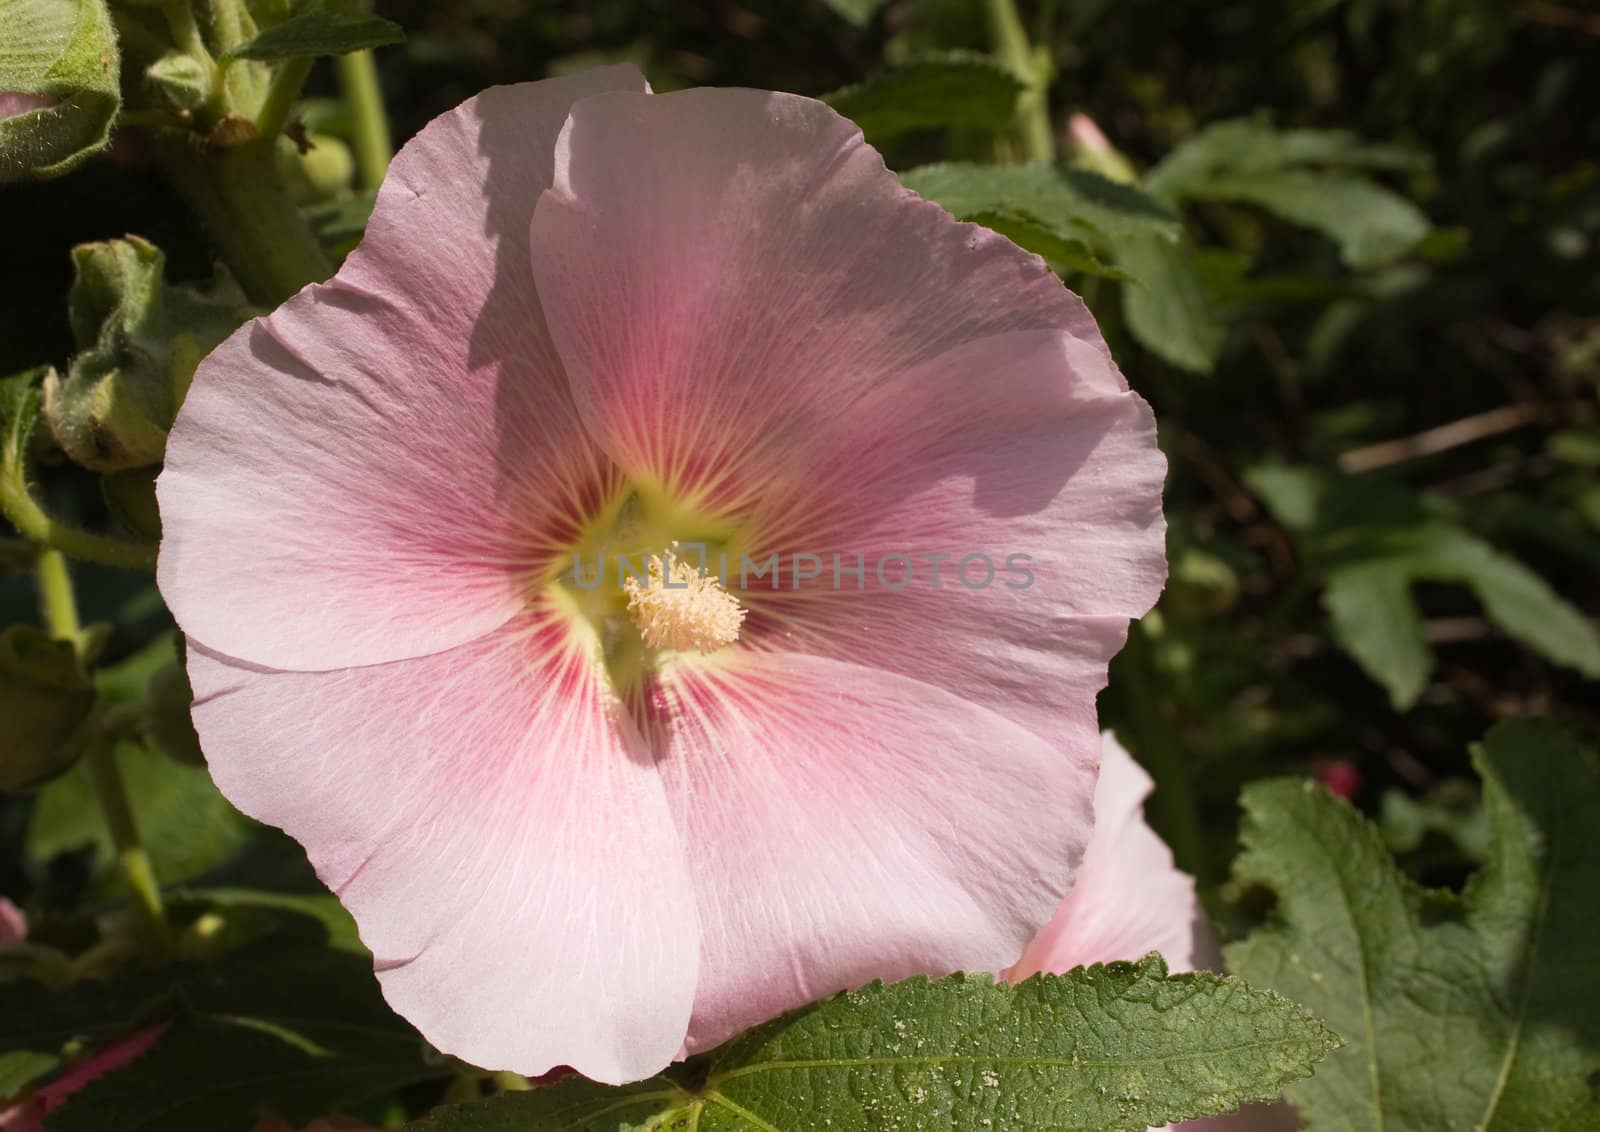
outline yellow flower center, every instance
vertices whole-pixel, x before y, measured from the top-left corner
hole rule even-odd
[[[629,576],[623,583],[630,618],[649,648],[710,653],[736,641],[746,612],[735,597],[726,591],[718,579],[701,572],[669,550],[665,556],[650,555],[647,581]]]
[[[652,674],[673,663],[674,654],[714,654],[739,640],[746,612],[739,599],[718,578],[728,561],[738,562],[745,545],[739,521],[705,507],[701,501],[637,479],[623,487],[582,524],[549,573],[536,582],[537,590],[566,615],[573,631],[593,648],[614,690],[626,701],[644,690]]]

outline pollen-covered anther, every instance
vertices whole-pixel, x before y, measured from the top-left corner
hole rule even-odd
[[[670,553],[666,556],[650,555],[647,582],[631,576],[624,581],[630,616],[647,645],[657,649],[711,653],[737,640],[746,612],[736,597],[726,591],[718,579],[705,574]]]

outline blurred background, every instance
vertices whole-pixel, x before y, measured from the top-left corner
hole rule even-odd
[[[1049,0],[1021,6],[1027,33],[1053,71],[1048,100],[1058,157],[1141,189],[1183,237],[1152,248],[1147,231],[1092,219],[1063,244],[1052,197],[990,219],[1049,257],[1091,305],[1133,387],[1154,403],[1167,456],[1172,585],[1116,663],[1101,714],[1158,778],[1150,814],[1224,921],[1250,915],[1249,896],[1226,889],[1241,783],[1264,775],[1312,774],[1374,816],[1407,869],[1432,884],[1458,883],[1481,857],[1487,833],[1466,751],[1497,718],[1546,713],[1593,733],[1600,722],[1600,479],[1600,8],[1548,0]],[[689,85],[750,85],[834,98],[913,184],[965,214],[930,164],[1017,158],[990,130],[876,120],[870,83],[929,52],[993,50],[983,7],[969,0],[394,2],[375,8],[407,29],[407,42],[375,53],[397,142],[478,89],[612,61],[636,62],[659,91]],[[66,307],[72,244],[138,232],[166,250],[169,281],[208,277],[212,255],[198,226],[131,141],[59,182],[4,188],[0,374],[74,354]],[[0,892],[64,906],[106,882],[103,836],[77,771],[35,795],[0,797]],[[137,756],[130,767],[163,880],[252,867],[293,871],[292,852],[241,822],[192,767]],[[147,576],[83,565],[77,575],[85,618],[112,624],[104,661],[132,663],[171,627]],[[359,232],[364,195],[338,174],[307,191],[330,245],[347,247]],[[91,525],[106,518],[91,477],[64,464],[46,470],[43,488],[60,511]],[[320,63],[308,87],[307,124],[337,138],[339,118],[314,100],[335,90],[333,68]],[[0,624],[35,616],[28,577],[0,577]]]

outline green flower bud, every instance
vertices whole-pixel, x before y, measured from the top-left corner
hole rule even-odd
[[[74,462],[107,473],[160,463],[167,433],[199,360],[243,321],[242,299],[232,295],[212,296],[164,283],[164,255],[152,244],[133,236],[124,239],[81,245],[72,250],[76,275],[69,297],[69,318],[80,350],[64,375],[53,371],[44,380],[45,414],[57,442]]]
[[[33,625],[17,624],[0,633],[0,717],[6,721],[0,732],[0,790],[14,791],[34,787],[69,768],[81,752],[80,736],[94,703],[94,690],[71,642],[53,639]]]
[[[107,145],[120,105],[120,54],[111,16],[104,0],[78,0],[74,2],[0,4],[0,182],[61,176]]]
[[[286,139],[277,147],[276,156],[280,176],[287,190],[296,203],[305,204],[330,200],[345,194],[353,184],[355,169],[354,160],[349,148],[341,139],[329,134],[309,132],[304,135],[307,148],[303,151]]]
[[[199,109],[209,96],[211,88],[211,76],[204,64],[194,56],[185,52],[171,51],[160,57],[145,70],[144,85],[151,100],[160,106],[180,111],[194,111]]]

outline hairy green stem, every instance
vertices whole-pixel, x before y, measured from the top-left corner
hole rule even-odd
[[[77,558],[112,566],[149,570],[154,568],[156,557],[155,546],[85,532],[60,522],[48,514],[34,498],[26,483],[25,472],[19,459],[0,460],[0,512],[27,539],[43,547],[55,549]]]
[[[361,186],[375,189],[382,181],[393,153],[392,138],[383,102],[374,59],[370,51],[362,50],[338,56],[336,61],[341,85],[352,121],[352,144]]]
[[[1019,97],[1017,114],[1024,154],[1030,160],[1052,161],[1055,156],[1055,145],[1048,107],[1048,92],[1051,78],[1049,64],[1030,44],[1014,0],[984,0],[993,47],[998,58],[1016,73],[1027,86]]]
[[[287,124],[294,105],[315,61],[310,55],[286,59],[274,72],[264,100],[256,116],[255,123],[260,139],[270,144],[282,132]]]
[[[165,172],[191,209],[198,214],[219,246],[225,262],[253,303],[274,307],[306,285],[326,279],[333,270],[314,235],[284,189],[277,174],[273,137],[260,137],[244,144],[209,153],[198,153],[182,139],[162,143],[158,157]]]

